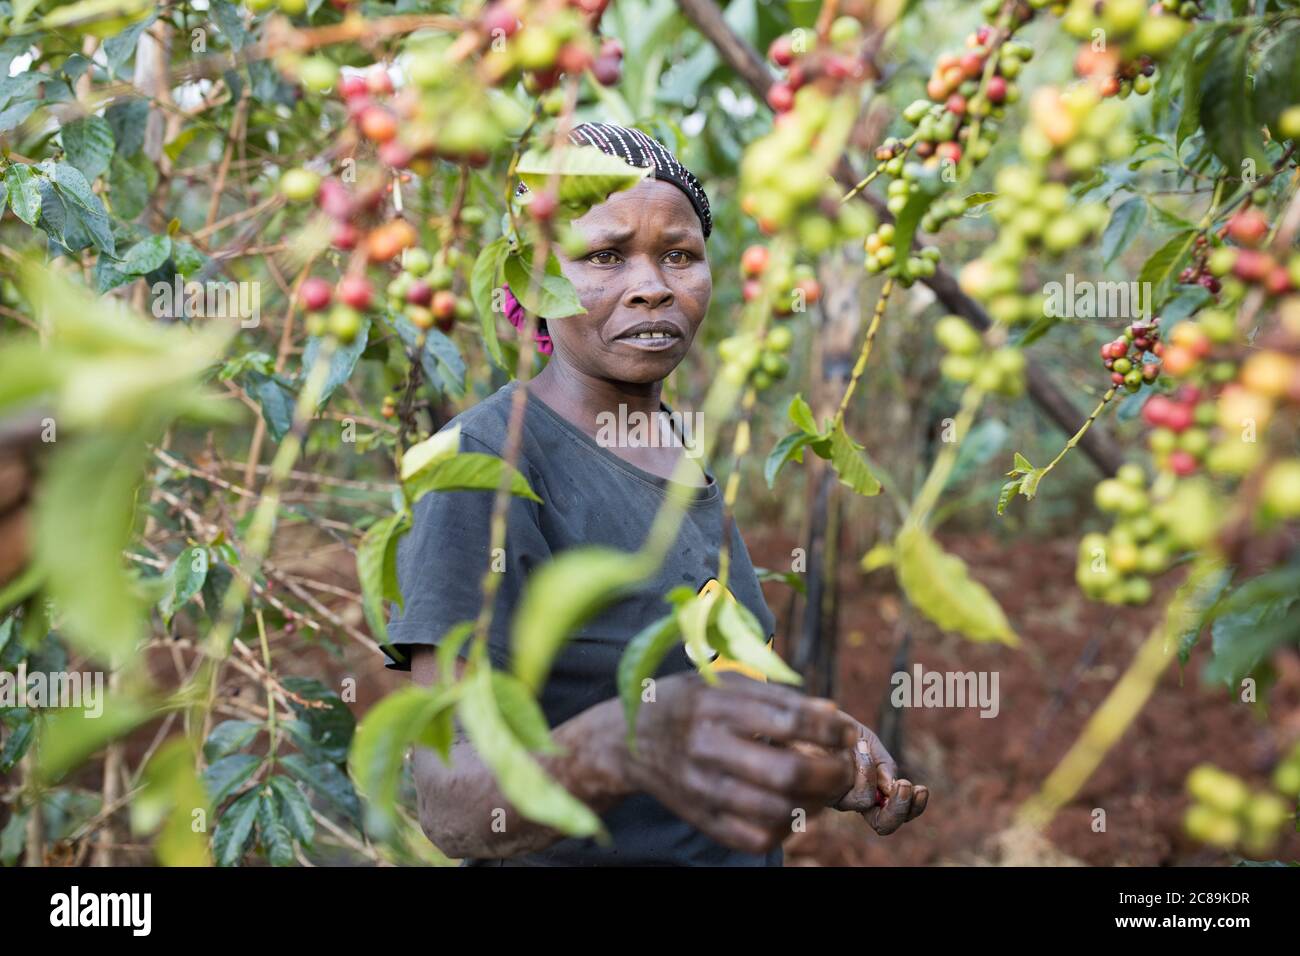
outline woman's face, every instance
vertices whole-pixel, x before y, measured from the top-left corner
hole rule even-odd
[[[683,359],[707,311],[712,287],[701,221],[685,194],[672,183],[646,178],[630,189],[618,192],[573,222],[587,242],[587,253],[573,260],[558,252],[563,274],[572,282],[587,313],[547,322],[554,345],[554,356],[577,371],[607,381],[646,384],[663,380]]]

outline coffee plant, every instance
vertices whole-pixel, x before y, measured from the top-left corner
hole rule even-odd
[[[720,462],[727,511],[817,460],[894,522],[860,564],[866,575],[890,569],[915,614],[970,640],[1023,648],[1014,620],[936,533],[987,406],[1084,400],[1055,458],[1037,468],[1021,450],[983,508],[1005,522],[1055,491],[1045,478],[1073,451],[1102,465],[1094,496],[1101,529],[1078,532],[1077,586],[1092,601],[1164,607],[1124,675],[1020,816],[1040,827],[1074,797],[1147,700],[1170,660],[1213,638],[1205,677],[1235,696],[1261,683],[1300,639],[1300,171],[1300,4],[1286,0],[988,0],[984,3],[790,2],[633,0],[178,0],[0,0],[0,447],[16,468],[0,472],[0,669],[12,673],[66,670],[74,660],[109,673],[102,717],[0,702],[1,862],[109,861],[127,830],[163,864],[350,859],[440,862],[415,823],[405,754],[416,743],[449,755],[458,722],[520,813],[571,835],[599,835],[601,819],[549,777],[536,757],[555,748],[536,698],[563,644],[595,613],[657,570],[676,537],[689,494],[678,481],[639,552],[573,549],[535,569],[511,622],[512,669],[493,669],[486,650],[499,575],[485,575],[483,612],[441,637],[442,684],[401,689],[361,711],[352,677],[337,686],[307,675],[318,664],[376,663],[397,589],[396,549],[428,492],[495,491],[492,548],[504,547],[509,497],[541,500],[511,459],[464,450],[446,420],[511,379],[528,380],[553,351],[545,328],[585,311],[559,263],[587,251],[575,218],[648,173],[565,136],[586,119],[640,126],[698,167],[715,202],[713,329],[667,391],[703,410],[705,460]],[[930,349],[952,417],[913,485],[886,471],[867,441],[862,398],[883,360],[873,351],[890,322]],[[799,683],[743,605],[682,587],[628,644],[617,677],[630,727],[644,682],[679,643],[700,663],[724,654],[776,681]],[[1221,850],[1266,857],[1297,815],[1300,751],[1290,752],[1258,788],[1206,762],[1188,777],[1188,835]],[[814,400],[821,319],[847,288],[824,264],[848,251],[866,307],[834,401]],[[1049,286],[1080,265],[1097,276],[1120,264],[1141,290],[1121,313]],[[1088,355],[1068,387],[1046,377],[1061,357]],[[956,42],[932,55],[935,22],[959,22]],[[1106,458],[1108,415],[1128,446]],[[518,437],[524,405],[518,391],[510,427]]]

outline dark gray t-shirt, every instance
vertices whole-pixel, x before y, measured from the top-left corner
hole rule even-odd
[[[544,504],[512,496],[509,510],[503,579],[498,590],[488,648],[495,667],[509,668],[509,623],[528,574],[553,555],[574,547],[600,545],[631,552],[640,548],[670,483],[625,461],[529,393],[519,467]],[[492,491],[429,492],[416,504],[413,527],[399,545],[398,575],[406,610],[392,610],[388,667],[407,671],[414,645],[436,645],[455,624],[475,618],[482,602],[481,581],[488,568]],[[552,727],[617,694],[616,669],[625,644],[643,627],[672,609],[663,596],[679,584],[699,589],[717,575],[723,513],[721,488],[710,473],[708,486],[698,489],[658,576],[578,629],[557,657],[539,701]],[[587,839],[565,839],[540,852],[504,861],[470,860],[469,865],[782,865],[780,848],[764,856],[739,853],[717,844],[646,794],[634,794],[603,816],[613,844],[605,848]],[[503,455],[515,381],[447,423],[461,426],[460,450]],[[766,603],[743,540],[733,525],[728,585],[737,599],[755,614],[767,635],[774,633],[775,619]],[[666,658],[658,673],[664,676],[693,668],[680,643]]]

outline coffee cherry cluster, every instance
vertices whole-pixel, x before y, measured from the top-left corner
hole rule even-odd
[[[1167,56],[1186,33],[1188,26],[1177,14],[1170,15],[1158,4],[1148,10],[1147,0],[1073,0],[1062,21],[1063,29],[1085,42],[1079,51],[1075,64],[1076,73],[1090,82],[1102,96],[1125,98],[1133,93],[1144,95],[1151,90],[1157,61]]]
[[[465,296],[458,296],[452,289],[456,273],[448,263],[447,253],[451,250],[442,249],[433,258],[425,250],[416,248],[407,251],[402,260],[402,269],[389,283],[386,290],[388,306],[394,313],[403,313],[415,327],[423,331],[435,326],[444,333],[450,332],[457,320],[466,321],[474,317],[473,301]]]
[[[1134,141],[1123,125],[1123,108],[1113,103],[1103,103],[1098,93],[1087,85],[1076,85],[1064,91],[1049,87],[1039,88],[1030,99],[1030,122],[1021,134],[1020,149],[1027,162],[1002,168],[995,179],[996,198],[990,210],[999,227],[998,238],[981,257],[967,264],[959,279],[965,292],[986,303],[992,318],[1008,324],[1035,321],[1044,314],[1042,293],[1021,294],[1021,268],[1033,252],[1041,250],[1054,258],[1100,234],[1110,217],[1105,204],[1097,202],[1071,203],[1068,183],[1088,174],[1102,161],[1127,155]]]
[[[861,21],[851,16],[840,16],[831,23],[825,41],[819,43],[817,35],[812,30],[798,29],[778,37],[769,46],[768,57],[775,66],[786,70],[785,77],[770,86],[766,97],[768,104],[779,117],[793,109],[797,91],[807,84],[813,83],[832,96],[847,84],[863,81],[866,75],[865,65],[860,55],[863,30]]]
[[[1260,286],[1269,296],[1282,296],[1300,288],[1300,253],[1293,254],[1286,262],[1281,261],[1264,247],[1270,233],[1271,227],[1265,214],[1256,208],[1248,206],[1234,214],[1221,230],[1220,237],[1233,240],[1238,246],[1222,245],[1207,255],[1206,267],[1212,276],[1222,278],[1225,284],[1240,283],[1241,289],[1233,285],[1228,292],[1236,299],[1247,286]]]
[[[896,232],[893,224],[883,222],[876,230],[868,235],[864,243],[865,256],[864,267],[869,274],[885,272],[896,275],[907,284],[916,279],[934,276],[942,253],[936,246],[925,246],[914,256],[909,255],[899,264],[894,243]]]
[[[959,316],[949,315],[940,319],[935,328],[935,338],[947,353],[941,363],[941,372],[946,379],[963,384],[973,382],[981,390],[1016,398],[1024,392],[1026,360],[1022,350],[1015,347],[987,348],[981,335]]]
[[[1034,52],[1028,45],[1007,41],[996,45],[1000,35],[987,23],[968,36],[964,53],[944,53],[938,57],[926,86],[927,99],[916,100],[903,111],[902,118],[916,127],[914,151],[917,157],[935,163],[960,163],[966,150],[976,163],[985,158],[996,139],[996,129],[983,122],[978,138],[971,140],[975,121],[1003,118],[1005,105],[1019,101],[1020,90],[1014,81]],[[991,74],[987,66],[991,57],[995,60]]]
[[[619,83],[623,48],[614,40],[599,41],[592,34],[608,4],[608,0],[543,0],[534,4],[521,0],[497,0],[485,6],[480,14],[476,36],[480,49],[486,50],[479,64],[480,80],[487,85],[508,88],[522,78],[526,90],[533,95],[555,88],[562,75],[580,76],[588,69],[597,83],[607,86]]]
[[[1220,292],[1222,285],[1219,279],[1210,272],[1208,264],[1209,252],[1209,237],[1203,233],[1196,237],[1193,245],[1192,260],[1190,264],[1180,272],[1178,281],[1182,284],[1199,285],[1216,297]]]
[[[1157,357],[1164,350],[1159,340],[1159,316],[1150,323],[1136,322],[1127,327],[1120,337],[1101,346],[1101,358],[1105,368],[1110,372],[1112,384],[1134,394],[1144,385],[1156,382],[1161,371],[1158,358],[1146,359],[1148,352]]]
[[[1149,576],[1159,575],[1168,568],[1180,543],[1171,532],[1168,509],[1153,507],[1153,498],[1147,487],[1146,477],[1141,466],[1131,463],[1121,467],[1115,478],[1102,480],[1095,488],[1095,502],[1100,510],[1116,515],[1116,521],[1108,533],[1089,533],[1079,543],[1076,580],[1084,594],[1091,599],[1113,604],[1145,604],[1153,594]]]
[[[1193,386],[1183,386],[1173,393],[1153,395],[1143,407],[1143,418],[1153,429],[1147,440],[1157,468],[1181,478],[1197,473],[1211,449],[1212,440],[1209,430],[1217,418],[1215,404],[1205,399],[1201,390]]]
[[[756,219],[761,232],[767,236],[800,225],[798,238],[802,244],[835,241],[836,235],[859,237],[875,224],[860,203],[840,203],[830,178],[826,158],[817,154],[818,137],[833,120],[842,121],[842,100],[835,102],[816,84],[808,84],[796,91],[792,110],[780,115],[771,132],[753,143],[746,151],[741,166],[739,195],[742,212]]]
[[[728,381],[736,385],[750,384],[756,391],[763,391],[787,376],[790,366],[786,354],[793,345],[793,334],[788,326],[778,325],[770,328],[762,338],[747,334],[729,337],[719,342],[718,353],[723,363],[721,374]]]
[[[770,277],[775,290],[773,314],[776,319],[785,319],[814,305],[821,299],[822,290],[812,267],[806,264],[797,264],[782,274]],[[742,254],[740,268],[743,277],[742,296],[746,302],[752,301],[762,295],[765,276],[770,268],[770,253],[766,246],[755,244],[746,248]]]
[[[1293,812],[1284,800],[1272,792],[1260,791],[1253,794],[1242,779],[1210,764],[1202,764],[1193,770],[1186,780],[1187,790],[1194,800],[1183,819],[1187,833],[1200,842],[1227,850],[1240,846],[1251,855],[1264,855],[1272,848],[1283,825],[1287,823]]]

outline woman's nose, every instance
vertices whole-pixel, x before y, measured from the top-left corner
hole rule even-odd
[[[628,307],[638,307],[654,309],[671,304],[673,297],[672,290],[666,285],[656,269],[649,268],[631,282],[623,295],[623,306]]]

